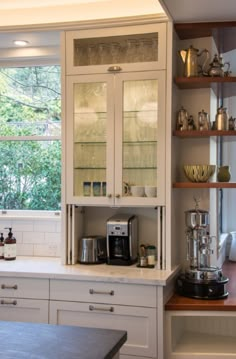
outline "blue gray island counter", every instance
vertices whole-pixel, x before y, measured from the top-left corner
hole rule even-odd
[[[42,359],[104,359],[119,358],[119,351],[121,347],[125,342],[127,338],[127,331],[101,329],[78,327],[72,326],[31,323],[0,321],[1,353],[1,357],[5,359],[35,359],[33,358]]]

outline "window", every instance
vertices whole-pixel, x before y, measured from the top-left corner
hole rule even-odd
[[[0,209],[31,210],[50,210],[55,211],[60,210],[61,204],[61,90],[60,66],[53,65],[49,66],[38,66],[7,68],[0,69]]]

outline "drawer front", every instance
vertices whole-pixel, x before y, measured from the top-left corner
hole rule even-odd
[[[50,299],[56,300],[79,301],[84,302],[105,303],[151,307],[156,308],[156,286],[151,286],[128,284],[93,282],[88,282],[65,280],[50,280]]]
[[[0,320],[6,321],[29,322],[48,323],[48,319],[49,315],[48,316],[49,301],[47,300],[23,299],[19,298],[14,299],[5,297],[0,299]]]
[[[50,301],[50,315],[49,324],[65,325],[72,325],[84,327],[104,328],[109,329],[126,330],[128,339],[120,351],[121,354],[149,357],[156,357],[157,349],[156,309],[152,308],[134,307],[89,303],[81,303],[57,301]]]
[[[37,299],[49,299],[49,279],[27,278],[5,277],[0,277],[0,297],[22,298]]]

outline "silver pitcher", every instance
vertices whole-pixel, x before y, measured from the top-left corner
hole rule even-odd
[[[211,126],[210,123],[209,114],[203,110],[199,112],[198,113],[198,129],[201,130],[210,130]]]
[[[181,131],[189,129],[188,128],[188,113],[186,109],[182,106],[180,110],[179,110],[177,114],[177,118],[176,129]]]
[[[217,109],[217,112],[215,120],[215,124],[216,130],[228,130],[229,128],[229,122],[227,113],[227,109],[222,106]]]

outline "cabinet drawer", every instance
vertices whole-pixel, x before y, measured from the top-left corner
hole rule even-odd
[[[23,298],[27,298],[32,299],[30,298],[41,299],[49,299],[49,279],[28,278],[6,277],[0,277],[0,297]]]
[[[48,310],[49,304],[48,300],[25,299],[17,298],[13,300],[12,298],[7,298],[5,297],[0,299],[0,320],[8,321],[29,322],[48,323]]]
[[[156,309],[152,308],[122,306],[116,305],[81,303],[58,301],[50,301],[50,324],[65,325],[72,325],[84,327],[104,328],[109,329],[126,330],[127,332],[128,340],[120,350],[121,354],[156,358],[157,346]]]
[[[66,280],[50,280],[50,299],[55,300],[80,301],[83,302],[106,303],[114,304],[129,305],[148,307],[156,307],[156,287],[152,286],[129,284],[94,282],[86,282]]]

